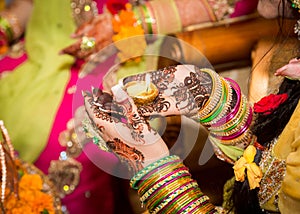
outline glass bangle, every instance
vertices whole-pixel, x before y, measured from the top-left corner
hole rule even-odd
[[[237,97],[236,104],[229,114],[225,116],[215,123],[210,126],[213,127],[217,127],[228,122],[229,121],[236,115],[239,109],[239,107],[241,104],[242,99],[241,98],[241,92],[240,88],[236,82],[228,78],[225,79],[228,81],[229,81],[233,92],[236,96]]]
[[[226,102],[227,98],[227,92],[228,92],[226,88],[225,84],[222,80],[223,85],[222,83],[223,92],[221,96],[217,106],[216,107],[212,112],[202,119],[201,117],[200,122],[204,125],[209,122],[216,118],[224,108],[223,108]]]
[[[132,178],[130,182],[130,186],[135,189],[139,189],[138,188],[136,185],[138,181],[139,181],[146,175],[153,170],[154,170],[158,167],[166,163],[171,162],[175,160],[181,159],[179,157],[175,155],[170,155],[172,156],[167,156],[149,165],[140,171]]]
[[[158,173],[154,173],[152,176],[147,179],[143,180],[143,181],[138,187],[138,194],[142,195],[146,192],[147,192],[149,188],[155,184],[158,180],[158,179],[160,180],[164,178],[170,174],[172,174],[176,169],[176,171],[180,168],[186,168],[183,164],[179,165],[178,164],[174,164],[172,165],[168,165],[168,167],[163,169]]]

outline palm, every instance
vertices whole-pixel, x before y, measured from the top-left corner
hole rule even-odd
[[[135,112],[136,108],[132,102],[118,104],[111,95],[95,88],[92,93],[87,92],[84,94],[85,100],[85,107],[89,118],[90,128],[92,127],[93,137],[99,137],[99,147],[105,150],[110,151],[117,155],[120,160],[127,163],[129,168],[134,172],[141,170],[145,166],[168,154],[168,150],[165,144],[159,135],[153,130],[149,126],[146,121]],[[101,144],[101,138],[103,141]]]

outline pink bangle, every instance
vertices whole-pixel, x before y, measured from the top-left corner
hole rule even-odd
[[[211,135],[216,138],[222,140],[231,140],[238,137],[244,133],[249,127],[252,121],[252,109],[250,108],[249,116],[248,116],[246,124],[242,127],[241,128],[239,131],[234,133],[234,134],[227,136],[219,136],[212,134]]]
[[[241,104],[241,91],[239,85],[234,81],[228,78],[224,78],[228,81],[229,81],[236,94],[237,98],[236,104],[232,111],[229,114],[222,118],[216,123],[211,125],[211,127],[217,127],[224,124],[229,121],[235,116],[238,111]]]

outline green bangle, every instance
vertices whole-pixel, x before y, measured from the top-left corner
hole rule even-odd
[[[152,34],[153,32],[152,27],[152,23],[153,21],[149,14],[148,7],[147,9],[146,5],[141,5],[143,11],[145,16],[144,15],[144,20],[147,25],[147,32],[148,34]]]
[[[9,42],[12,41],[13,37],[13,33],[11,25],[8,20],[0,16],[0,31],[4,31],[3,32],[7,37],[7,39]]]
[[[130,182],[130,186],[134,189],[138,189],[137,185],[136,187],[138,181],[139,181],[147,174],[158,167],[166,163],[171,162],[175,160],[181,159],[178,156],[174,155],[171,156],[167,156],[149,165],[143,169],[138,172],[131,180]]]

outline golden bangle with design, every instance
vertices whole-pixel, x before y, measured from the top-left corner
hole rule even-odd
[[[220,143],[227,145],[233,145],[239,147],[243,149],[249,145],[249,140],[253,139],[252,138],[252,132],[248,128],[245,132],[238,137],[234,139],[230,140],[219,140]]]
[[[223,81],[221,81],[222,83],[222,92],[219,100],[214,108],[215,109],[213,109],[206,115],[205,115],[202,117],[200,119],[201,124],[207,124],[207,123],[203,121],[205,121],[211,117],[218,111],[223,107],[221,107],[224,103],[224,97],[226,100],[226,89]]]
[[[222,118],[228,114],[228,110],[229,111],[233,96],[233,91],[230,85],[227,80],[224,79],[226,85],[227,91],[226,100],[222,110],[218,116],[210,122],[206,124],[209,126],[210,126],[215,123],[219,121]],[[205,125],[204,123],[203,125]]]
[[[171,207],[166,208],[165,212],[168,213],[176,213],[184,206],[188,203],[196,199],[197,198],[201,197],[203,194],[200,190],[199,188],[192,189],[192,187],[189,192],[184,193],[184,195],[177,200],[173,202],[170,206]]]
[[[199,71],[207,73],[210,77],[212,84],[209,98],[203,106],[198,112],[199,118],[201,118],[208,114],[208,113],[212,111],[219,101],[223,91],[221,77],[218,76],[209,69],[202,69]]]
[[[205,104],[198,112],[198,117],[201,118],[205,117],[208,114],[213,110],[218,103],[222,95],[223,89],[222,84],[221,77],[219,76],[211,70],[209,69],[200,69],[200,71],[205,72],[211,77],[212,85],[212,90],[209,98]]]
[[[201,124],[205,126],[209,126],[223,117],[227,113],[229,106],[230,108],[230,103],[232,99],[232,90],[228,82],[223,78],[221,78],[223,88],[224,88],[222,95],[218,104],[209,114],[202,118],[200,118],[200,120]],[[214,114],[218,114],[216,116],[209,121],[207,122],[202,122],[208,119],[209,117],[213,117]]]
[[[142,195],[149,190],[148,189],[160,179],[165,176],[171,173],[180,168],[187,168],[182,164],[175,163],[171,165],[170,165],[166,168],[162,169],[162,170],[155,173],[148,178],[143,181],[140,185],[138,190],[138,194],[141,195]]]
[[[221,131],[211,131],[212,134],[218,136],[222,137],[223,136],[229,136],[241,130],[241,128],[245,126],[249,122],[248,120],[253,118],[249,118],[251,112],[249,108],[246,108],[246,110],[244,114],[242,114],[238,121],[231,127],[235,127],[233,129]],[[250,126],[250,125],[251,124],[247,125]]]
[[[169,182],[179,177],[179,176],[181,177],[182,175],[189,176],[190,174],[188,170],[187,169],[183,169],[183,170],[178,171],[173,174],[172,174],[168,176],[162,180],[160,180],[153,185],[147,191],[142,193],[143,194],[140,194],[139,193],[141,202],[145,202],[147,198],[155,193],[159,188],[163,187],[166,182]]]
[[[242,99],[242,103],[239,107],[239,109],[236,115],[230,120],[224,124],[217,127],[209,127],[208,130],[212,132],[220,132],[229,131],[235,127],[239,122],[240,124],[240,120],[243,119],[243,115],[246,114],[247,110],[249,110],[249,106],[250,107],[245,96],[243,96]]]
[[[190,174],[189,176],[185,175],[186,176],[182,177],[168,185],[159,190],[156,194],[151,196],[152,198],[147,201],[145,201],[149,207],[153,206],[153,204],[158,202],[159,203],[165,196],[166,198],[166,193],[174,191],[190,181]]]

